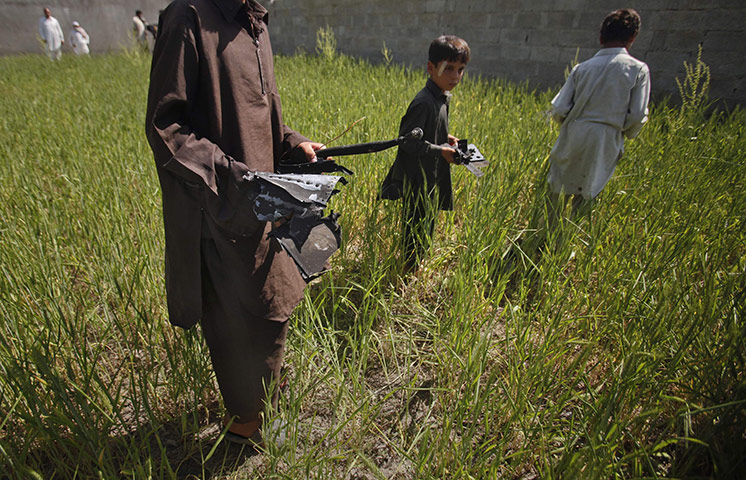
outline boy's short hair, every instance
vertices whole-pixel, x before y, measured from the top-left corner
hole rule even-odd
[[[619,9],[608,14],[603,21],[600,29],[601,39],[601,43],[620,42],[626,42],[636,36],[640,29],[641,19],[638,13],[633,9]]]
[[[428,60],[436,65],[444,60],[449,61],[459,61],[466,64],[470,61],[470,49],[466,41],[454,35],[441,35],[430,44],[428,55]]]

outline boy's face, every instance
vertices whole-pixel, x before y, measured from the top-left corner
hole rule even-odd
[[[431,78],[442,91],[451,91],[460,81],[462,79],[466,64],[460,61],[451,61],[443,60],[436,65],[429,61],[427,65],[427,71]]]

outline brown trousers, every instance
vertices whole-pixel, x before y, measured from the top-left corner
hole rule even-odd
[[[213,238],[202,238],[201,243],[203,312],[201,325],[204,337],[209,348],[212,363],[227,412],[231,416],[238,416],[238,422],[246,422],[259,419],[264,408],[267,392],[273,406],[277,406],[278,392],[276,385],[283,362],[289,321],[277,322],[253,316],[247,311],[246,304],[233,293],[217,288],[221,283],[219,279],[232,278],[229,270],[241,267],[221,259]]]

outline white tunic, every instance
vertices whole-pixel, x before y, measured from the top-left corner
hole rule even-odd
[[[133,31],[136,39],[140,42],[146,42],[146,26],[144,21],[138,16],[135,16],[132,18],[133,22]]]
[[[603,48],[592,58],[577,65],[571,72],[562,88],[552,101],[552,117],[562,124],[558,138],[550,153],[550,169],[548,180],[554,193],[578,194],[587,199],[595,198],[608,182],[623,151],[624,137],[634,138],[647,120],[650,85],[648,66],[630,55],[625,48]]]
[[[63,33],[59,23],[56,18],[50,16],[49,18],[43,17],[39,19],[39,33],[46,44],[46,49],[50,51],[55,51],[60,49],[64,40]]]
[[[89,37],[87,33],[82,27],[78,27],[73,29],[70,33],[70,43],[75,53],[79,55],[89,54],[89,46],[90,41]]]

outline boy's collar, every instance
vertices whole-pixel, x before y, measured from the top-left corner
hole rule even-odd
[[[444,91],[440,89],[437,85],[432,79],[433,78],[428,78],[426,86],[435,96],[444,96],[446,101],[449,101],[452,95],[450,91]]]

